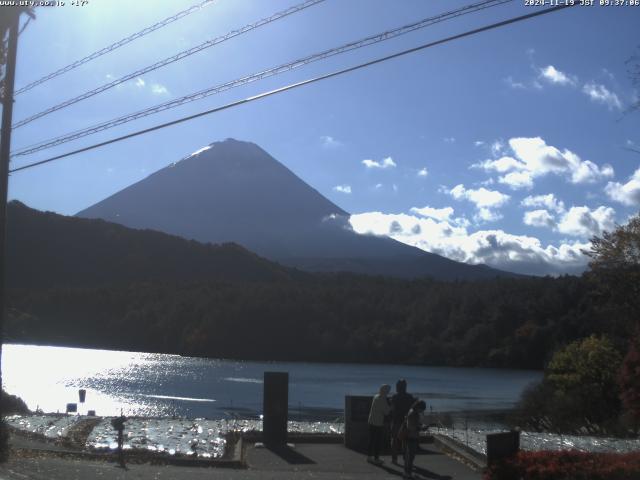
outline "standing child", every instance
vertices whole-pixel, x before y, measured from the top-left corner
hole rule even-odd
[[[422,416],[426,408],[426,403],[420,400],[415,402],[407,415],[406,420],[407,436],[405,448],[405,455],[404,474],[403,478],[412,479],[413,464],[418,447],[419,434],[422,424]]]

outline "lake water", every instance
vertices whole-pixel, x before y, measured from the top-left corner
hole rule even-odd
[[[80,406],[80,414],[93,409],[99,415],[117,415],[122,410],[127,415],[156,417],[170,415],[194,418],[256,418],[261,414],[263,378],[264,371],[289,371],[289,409],[291,419],[310,420],[332,420],[343,416],[344,395],[373,395],[382,383],[394,384],[400,378],[407,379],[410,392],[425,400],[437,412],[452,412],[502,410],[513,407],[525,386],[542,378],[542,372],[519,370],[383,365],[258,362],[195,358],[172,355],[28,345],[5,344],[2,353],[4,390],[23,398],[31,410],[38,408],[46,412],[64,412],[67,403],[78,401],[78,388],[87,389],[86,403]]]
[[[79,406],[79,414],[93,409],[100,416],[119,415],[121,410],[128,416],[140,416],[128,421],[125,448],[142,448],[157,452],[194,454],[194,441],[198,448],[198,456],[217,457],[224,452],[224,434],[230,430],[261,430],[262,379],[265,371],[287,371],[290,375],[289,392],[290,432],[343,432],[342,418],[345,394],[374,394],[382,383],[394,384],[399,377],[407,378],[412,393],[426,400],[435,413],[450,412],[451,425],[434,427],[434,432],[447,435],[483,453],[486,446],[486,434],[504,429],[499,418],[485,413],[512,408],[525,386],[542,378],[542,373],[534,371],[381,365],[255,362],[193,358],[171,355],[9,344],[3,346],[2,368],[5,390],[23,398],[32,410],[39,408],[46,412],[64,412],[67,403],[78,402],[78,388],[87,389],[86,403]],[[640,440],[590,437],[562,436],[549,433],[522,432],[521,447],[529,450],[573,448],[588,451],[636,451],[640,449]],[[33,415],[24,417],[10,417],[7,421],[16,428],[58,439],[79,417],[73,416]],[[97,450],[115,448],[115,433],[106,417],[91,433],[86,445]]]

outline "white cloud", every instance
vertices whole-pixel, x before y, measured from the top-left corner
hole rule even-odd
[[[523,222],[527,225],[538,227],[544,227],[553,228],[557,225],[554,217],[547,210],[541,209],[542,210],[529,211],[524,213]]]
[[[373,160],[367,159],[361,161],[367,168],[381,168],[381,166],[379,162]]]
[[[442,140],[446,143],[455,143],[456,140],[455,137],[446,137]]]
[[[601,206],[594,210],[590,210],[587,206],[580,206],[578,207],[572,207],[563,217],[557,225],[557,229],[560,233],[575,236],[589,237],[595,235],[601,235],[603,231],[611,231],[615,229],[615,211],[609,207]]]
[[[139,77],[136,81],[135,84],[138,88],[142,88],[144,87],[146,83],[143,79]]]
[[[480,168],[486,170],[491,170],[495,171],[499,173],[504,173],[515,170],[518,171],[522,171],[526,170],[526,166],[521,162],[511,157],[507,156],[504,156],[494,160],[489,159],[479,163],[472,165],[472,168]]]
[[[529,196],[521,201],[521,205],[527,207],[544,207],[557,213],[563,213],[565,210],[565,206],[562,201],[557,199],[553,193],[543,195]]]
[[[572,77],[558,70],[552,65],[548,65],[548,66],[541,68],[539,76],[546,81],[553,84],[560,85],[570,85],[572,86],[576,84],[576,80]]]
[[[607,163],[601,167],[589,160],[583,160],[575,153],[567,149],[561,151],[555,147],[548,145],[540,136],[532,138],[513,138],[509,140],[509,146],[514,156],[504,156],[496,160],[488,160],[472,165],[473,168],[481,168],[487,171],[494,171],[505,174],[498,180],[514,189],[533,187],[533,179],[549,174],[566,175],[573,184],[592,183],[602,179],[612,177],[614,173],[613,167]]]
[[[449,221],[455,210],[452,207],[436,208],[426,206],[422,208],[414,207],[411,208],[411,212],[416,213],[423,217],[436,219],[442,221]]]
[[[555,147],[546,144],[544,140],[539,137],[532,138],[513,138],[508,142],[517,158],[523,162],[528,170],[535,176],[540,176],[549,173],[568,173],[571,177],[571,183],[590,183],[613,175],[613,168],[605,163],[601,168],[589,160],[584,161],[576,154],[567,149],[561,151]]]
[[[613,200],[628,206],[640,206],[640,168],[638,168],[629,178],[628,182],[624,184],[617,182],[609,182],[605,188],[605,191],[609,197]]]
[[[608,90],[604,85],[591,82],[584,85],[582,90],[592,101],[605,104],[609,110],[617,109],[622,110],[622,103],[616,94]]]
[[[474,146],[478,147],[486,145],[485,144],[485,142],[483,141],[478,140],[474,142]]]
[[[605,164],[601,167],[589,160],[581,161],[579,157],[571,152],[565,151],[569,155],[574,156],[574,161],[572,164],[573,171],[572,172],[572,183],[593,183],[598,180],[604,178],[609,178],[614,176],[614,172],[613,167],[609,164]]]
[[[459,184],[451,189],[448,193],[457,200],[461,200],[465,199],[475,204],[477,208],[498,208],[506,204],[509,200],[510,196],[497,191],[485,189],[484,187],[477,189],[466,189],[463,184]]]
[[[546,227],[560,233],[572,236],[589,238],[594,235],[600,235],[605,231],[612,231],[615,227],[615,210],[610,207],[601,206],[593,210],[586,206],[573,206],[567,211],[561,210],[559,204],[552,199],[544,198],[546,196],[540,196],[537,201],[534,200],[526,202],[531,205],[545,203],[551,207],[555,207],[560,219],[556,219],[555,215],[544,209],[525,212],[523,220],[526,225],[538,227]],[[533,199],[536,197],[527,197]]]
[[[379,183],[374,186],[375,189],[379,189],[383,187],[383,184],[381,183]]]
[[[585,269],[589,259],[580,251],[589,248],[590,243],[566,242],[557,246],[549,245],[545,246],[535,237],[509,234],[501,230],[482,230],[474,232],[468,232],[468,224],[456,224],[449,221],[404,214],[387,214],[379,212],[368,212],[350,216],[350,223],[356,232],[364,234],[387,235],[406,244],[459,261],[473,264],[484,263],[494,267],[526,274],[549,274],[576,273]]]
[[[530,81],[530,85],[534,88],[540,90],[544,89],[544,84],[560,86],[578,87],[581,83],[577,76],[569,74],[558,69],[552,65],[548,65],[544,67],[538,67],[533,60],[532,55],[530,55],[530,66],[536,72],[536,76]],[[593,101],[599,103],[606,105],[609,110],[621,110],[625,107],[619,96],[604,85],[595,81],[590,81],[582,84],[581,91]],[[509,76],[503,80],[513,89],[527,89],[529,86],[529,80],[525,83],[513,80],[513,77]],[[615,82],[615,78],[613,74],[603,67],[601,76],[605,76],[608,82]]]
[[[347,194],[351,194],[352,192],[351,186],[346,184],[342,184],[344,185],[338,185],[334,187],[333,186],[333,190],[341,193]]]
[[[368,159],[362,160],[362,163],[368,168],[381,169],[395,168],[398,165],[393,161],[392,157],[386,157],[380,162]]]
[[[423,178],[428,176],[428,171],[426,167],[425,167],[420,170],[419,170],[417,174],[419,177],[423,177]]]
[[[504,218],[502,214],[494,210],[484,207],[482,207],[477,210],[477,212],[473,217],[476,223],[485,222],[493,222],[498,221]]]
[[[336,148],[340,147],[344,144],[331,136],[321,136],[320,139],[323,147],[326,148]]]
[[[530,172],[522,171],[512,172],[498,178],[498,182],[504,184],[508,185],[512,190],[525,189],[531,189],[533,186],[533,179]]]
[[[456,200],[467,200],[475,204],[477,210],[474,219],[477,223],[482,222],[491,222],[499,220],[503,218],[501,214],[495,210],[506,204],[510,198],[510,196],[497,191],[487,189],[483,187],[476,189],[466,189],[463,184],[459,184],[447,192]]]
[[[168,89],[164,86],[160,84],[155,83],[151,85],[151,92],[156,95],[160,95],[167,94],[169,93]]]

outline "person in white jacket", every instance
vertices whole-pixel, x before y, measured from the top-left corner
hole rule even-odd
[[[374,396],[369,414],[368,421],[370,431],[367,461],[378,465],[384,463],[379,457],[381,443],[384,433],[384,423],[385,417],[391,413],[391,408],[388,396],[391,389],[390,385],[385,384],[380,387],[379,393]]]

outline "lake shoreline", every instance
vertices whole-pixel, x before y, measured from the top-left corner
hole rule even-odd
[[[365,361],[359,362],[353,361],[331,360],[300,360],[283,358],[279,359],[244,358],[236,357],[213,357],[201,355],[181,353],[173,351],[153,351],[145,349],[130,349],[110,348],[107,346],[80,344],[72,342],[40,342],[16,341],[5,341],[3,345],[17,345],[41,347],[49,347],[70,348],[86,350],[97,350],[113,352],[132,353],[142,353],[201,359],[212,360],[222,360],[238,362],[259,363],[286,363],[307,364],[334,365],[338,364],[360,366],[358,365],[377,366],[383,366],[388,365],[414,367],[447,368],[457,368],[476,369],[483,370],[487,369],[494,370],[517,371],[542,373],[543,369],[506,368],[506,367],[482,365],[467,365],[461,364],[457,365],[437,364],[388,362],[369,362]]]

